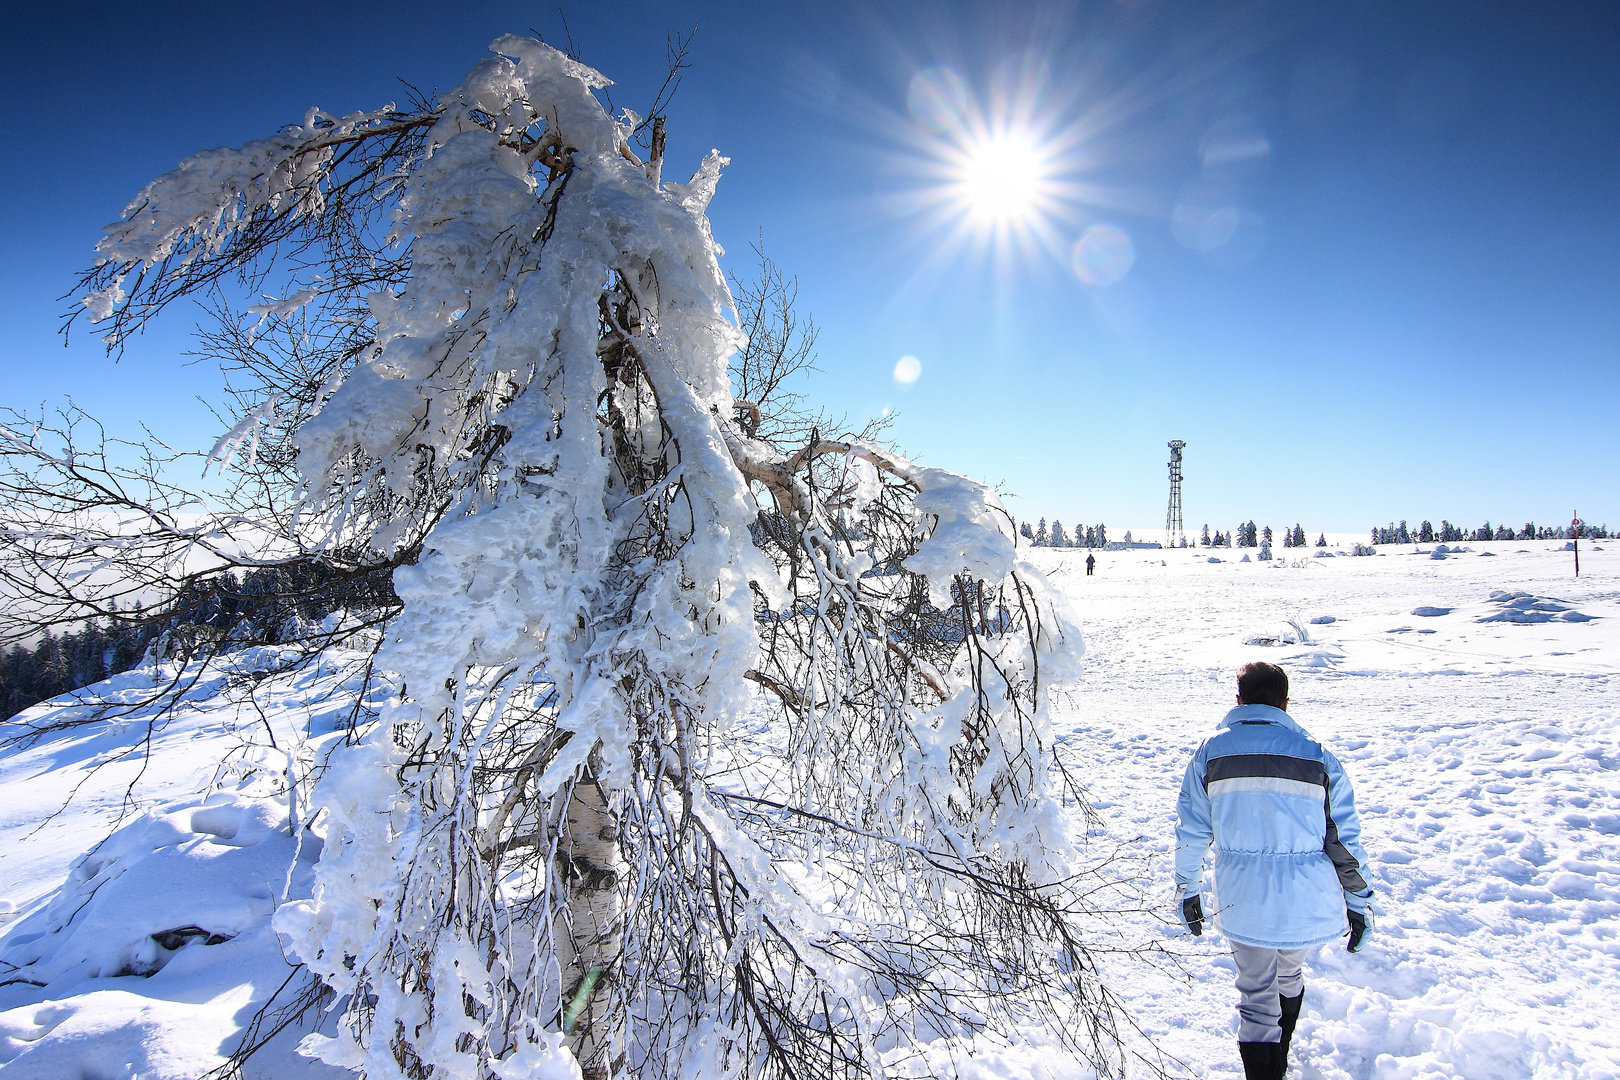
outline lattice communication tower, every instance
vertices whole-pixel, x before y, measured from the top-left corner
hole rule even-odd
[[[1171,455],[1169,463],[1170,489],[1165,531],[1165,546],[1170,549],[1180,546],[1184,541],[1184,534],[1181,493],[1183,449],[1186,444],[1184,440],[1173,440],[1168,443]]]

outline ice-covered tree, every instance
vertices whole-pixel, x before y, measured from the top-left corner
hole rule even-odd
[[[1300,524],[1297,522],[1292,531],[1292,546],[1298,548],[1307,546],[1307,541],[1305,533]]]
[[[1068,537],[1060,520],[1054,518],[1049,539],[1050,546],[1058,548],[1069,547]]]
[[[1076,932],[1072,857],[1052,776],[1048,692],[1074,671],[1079,635],[1041,576],[1016,555],[1012,525],[993,490],[865,441],[773,420],[768,371],[749,389],[727,362],[749,350],[705,215],[727,160],[712,152],[686,183],[664,183],[663,126],[602,107],[603,76],[535,39],[503,36],[460,85],[437,99],[337,117],[312,109],[300,123],[235,150],[206,151],[148,185],[106,233],[82,297],[112,348],[175,300],[236,280],[280,289],[218,332],[237,358],[236,423],[211,456],[233,479],[232,496],[189,520],[130,497],[133,524],[111,533],[92,520],[94,464],[51,448],[43,428],[7,427],[7,450],[33,470],[16,489],[70,500],[9,535],[15,584],[39,567],[58,572],[61,605],[93,605],[107,578],[73,575],[101,556],[132,570],[251,550],[266,564],[317,560],[351,576],[393,575],[376,666],[393,674],[399,693],[378,719],[329,760],[312,798],[324,838],[315,894],[276,913],[293,952],[344,1007],[334,1036],[310,1035],[307,1051],[372,1077],[533,1077],[574,1057],[589,1075],[870,1075],[883,1048],[940,1033],[1045,1021],[1104,1070],[1116,1070],[1112,1007]],[[759,693],[775,707],[782,744],[752,748],[729,734]]]
[[[1199,544],[1208,548],[1212,543],[1208,525],[1206,523],[1202,528]]]
[[[1019,529],[1019,535],[1025,539],[1030,540],[1033,544],[1034,538],[1034,534],[1028,522],[1026,521],[1020,524]]]
[[[1327,542],[1325,538],[1325,533],[1320,533],[1315,547],[1322,548],[1327,546]]]
[[[1048,546],[1049,542],[1049,535],[1046,521],[1043,516],[1039,521],[1035,531],[1035,536],[1034,540],[1035,546]]]

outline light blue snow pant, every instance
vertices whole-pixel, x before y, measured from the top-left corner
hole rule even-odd
[[[1228,940],[1237,967],[1236,986],[1240,993],[1238,1042],[1279,1042],[1281,1038],[1280,1022],[1281,1012],[1280,996],[1293,997],[1303,993],[1302,965],[1310,949],[1278,949],[1251,946]]]

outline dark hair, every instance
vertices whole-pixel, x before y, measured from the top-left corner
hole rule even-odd
[[[1289,684],[1286,672],[1276,665],[1265,662],[1251,662],[1240,668],[1237,674],[1238,696],[1242,704],[1256,704],[1284,708],[1289,698]]]

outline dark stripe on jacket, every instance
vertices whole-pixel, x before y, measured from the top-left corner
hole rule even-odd
[[[1324,798],[1324,811],[1326,819],[1326,831],[1324,845],[1324,850],[1334,865],[1342,888],[1352,892],[1365,892],[1368,888],[1367,883],[1360,872],[1359,863],[1340,840],[1336,823],[1332,818],[1330,799]]]
[[[1226,779],[1254,777],[1275,777],[1319,785],[1326,789],[1328,781],[1326,769],[1321,761],[1278,754],[1238,754],[1210,758],[1207,762],[1203,782],[1206,791],[1212,782]]]

